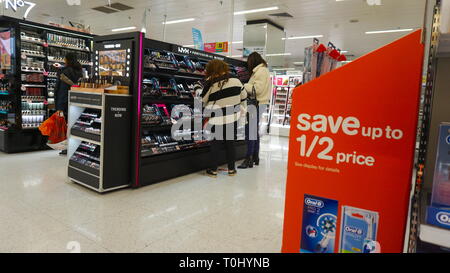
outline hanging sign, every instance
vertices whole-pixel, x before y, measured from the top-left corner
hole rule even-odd
[[[26,19],[27,18],[29,13],[36,5],[37,4],[28,1],[18,0],[3,0],[4,6],[5,4],[5,9],[9,10],[10,9],[15,12],[18,12],[19,9],[26,9],[24,14],[23,17],[24,18]]]
[[[194,48],[198,50],[204,50],[204,45],[201,31],[195,28],[192,28],[193,39],[194,43]]]
[[[420,30],[360,58],[349,64],[327,74],[298,88],[293,92],[292,121],[291,125],[283,245],[282,250],[289,253],[302,252],[342,252],[367,253],[379,251],[389,253],[399,253],[403,251],[410,196],[416,138],[424,49]],[[376,78],[366,76],[377,74]]]
[[[174,45],[172,48],[172,51],[178,53],[190,56],[193,56],[208,59],[216,59],[223,60],[226,58],[225,57],[218,55],[212,54],[208,52],[198,50],[191,48]]]
[[[215,43],[205,43],[204,45],[204,49],[206,52],[215,53],[223,53],[228,52],[228,42],[217,42]]]

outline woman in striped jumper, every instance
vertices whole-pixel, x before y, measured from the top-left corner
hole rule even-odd
[[[247,92],[243,88],[243,86],[239,79],[231,77],[229,70],[229,66],[224,62],[220,60],[214,59],[207,64],[206,69],[206,76],[207,80],[202,93],[202,98],[205,109],[205,115],[209,117],[207,128],[211,129],[212,138],[211,149],[211,165],[207,172],[208,176],[217,177],[218,164],[220,149],[224,144],[228,166],[228,174],[233,177],[236,173],[235,162],[235,145],[238,122],[242,117],[245,117]]]

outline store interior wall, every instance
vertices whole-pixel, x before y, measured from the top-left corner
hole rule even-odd
[[[285,48],[285,40],[282,39],[285,38],[285,34],[284,30],[282,30],[271,25],[272,24],[267,24],[267,39],[266,50],[267,54],[273,54],[286,53]],[[270,66],[274,67],[277,66],[284,66],[284,57],[282,56],[273,56],[271,57],[266,57],[267,60]]]
[[[442,0],[441,19],[441,32],[444,33],[450,33],[450,0]]]

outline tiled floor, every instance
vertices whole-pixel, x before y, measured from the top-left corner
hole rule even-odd
[[[186,252],[280,252],[281,245],[288,144],[286,138],[264,137],[261,155],[261,166],[253,169],[240,171],[236,177],[229,177],[223,174],[216,180],[197,173],[151,186],[135,190],[127,189],[103,195],[98,194],[67,181],[66,174],[66,160],[53,151],[9,155],[0,153],[0,252]]]

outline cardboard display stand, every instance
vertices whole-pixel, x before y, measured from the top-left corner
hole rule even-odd
[[[421,31],[417,30],[403,38],[358,59],[353,62],[304,85],[295,90],[293,99],[284,230],[282,251],[286,253],[316,252],[374,252],[381,248],[381,252],[398,253],[403,250],[411,185],[417,127],[424,47],[421,41]]]

